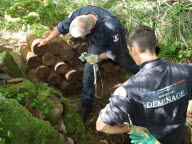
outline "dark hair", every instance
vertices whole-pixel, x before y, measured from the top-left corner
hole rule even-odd
[[[145,52],[145,50],[149,50],[152,54],[153,53],[155,52],[156,44],[156,38],[155,33],[152,28],[148,27],[149,26],[139,25],[132,29],[127,37],[127,43],[129,47],[134,46],[135,43],[138,47],[140,52]]]

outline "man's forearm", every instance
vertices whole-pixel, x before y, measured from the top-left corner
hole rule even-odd
[[[48,42],[50,41],[61,34],[58,30],[57,27],[55,28],[54,29],[50,34],[45,40]]]
[[[111,126],[107,124],[106,124],[103,122],[102,121],[100,118],[98,118],[96,123],[96,127],[97,131],[101,131],[108,134],[117,134],[124,133],[128,131],[128,126],[126,124],[120,125]]]
[[[99,56],[101,60],[105,60],[110,58],[108,57],[106,57],[108,56],[104,53],[101,53]]]

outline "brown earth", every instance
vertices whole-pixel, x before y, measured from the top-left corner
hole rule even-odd
[[[127,135],[126,134],[112,135],[108,135],[101,132],[97,132],[95,128],[96,121],[98,117],[100,110],[104,108],[105,106],[109,101],[110,94],[118,87],[129,78],[123,74],[122,74],[117,77],[110,77],[110,76],[104,79],[102,79],[103,81],[103,85],[104,89],[103,94],[98,96],[102,98],[95,98],[95,100],[93,106],[93,110],[89,118],[89,120],[85,123],[85,127],[88,134],[89,132],[90,138],[90,143],[87,144],[129,144],[129,140],[130,141]],[[70,98],[73,104],[72,106],[78,111],[80,110],[80,100],[79,98],[80,92],[75,95],[75,96]],[[97,93],[101,93],[100,89]],[[129,75],[130,77],[130,74]]]

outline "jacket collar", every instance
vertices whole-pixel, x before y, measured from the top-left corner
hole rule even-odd
[[[160,64],[164,63],[166,61],[160,58],[157,58],[157,59],[145,62],[140,65],[140,68],[142,72],[143,70],[155,67]]]

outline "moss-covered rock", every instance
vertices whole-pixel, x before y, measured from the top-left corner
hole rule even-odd
[[[52,87],[48,86],[48,84],[44,83],[40,83],[34,84],[29,81],[30,80],[24,79],[23,80],[23,81],[19,83],[15,84],[7,84],[0,88],[0,91],[5,98],[13,98],[17,100],[20,104],[24,105],[26,102],[24,98],[27,97],[28,102],[30,106],[31,106],[35,109],[41,112],[46,116],[46,120],[50,121],[51,122],[57,122],[58,118],[59,119],[63,112],[64,106],[65,108],[64,104],[61,103],[59,98],[63,96],[62,95],[59,91]]]
[[[13,98],[20,102],[20,104],[27,106],[26,105],[26,101],[24,101],[24,97],[28,98],[29,105],[36,110],[42,112],[45,116],[44,120],[46,120],[52,123],[58,124],[60,120],[64,121],[64,125],[66,126],[69,135],[74,137],[73,138],[80,144],[87,144],[87,140],[88,136],[85,130],[85,129],[84,125],[80,116],[71,106],[69,101],[65,98],[63,96],[60,91],[59,91],[45,83],[38,83],[34,84],[29,81],[30,80],[24,79],[21,83],[13,84],[8,84],[2,87],[0,87],[0,91],[5,98]],[[26,131],[26,129],[19,129],[18,131],[23,130],[21,131]],[[1,106],[0,108],[0,113],[1,111]],[[15,109],[13,109],[14,113]],[[41,132],[44,133],[44,131]],[[64,120],[63,119],[64,116]]]
[[[70,101],[63,97],[59,99],[64,103],[67,104],[67,112],[65,114],[64,120],[64,124],[66,125],[68,133],[77,141],[78,141],[78,144],[87,144],[88,142],[89,135],[88,134],[85,129],[82,119],[79,114],[78,114],[76,110],[73,109],[70,105]]]
[[[37,92],[37,96],[36,101],[32,102],[29,103],[33,104],[31,105],[40,111],[42,111],[46,116],[46,120],[47,120],[51,122],[56,122],[60,117],[60,116],[63,112],[63,110],[65,106],[65,104],[62,105],[62,104],[59,99],[62,95],[61,92],[52,87],[48,86],[48,84],[44,83],[37,83],[35,85]]]
[[[14,78],[19,77],[26,78],[26,76],[21,70],[17,64],[14,60],[12,56],[7,52],[4,52],[0,53],[0,71],[7,74],[12,77]]]
[[[65,139],[61,139],[63,140],[61,142],[60,134],[51,126],[49,122],[41,120],[35,118],[21,105],[15,100],[13,99],[8,99],[6,100],[1,100],[0,103],[0,135],[2,139],[5,139],[5,143],[8,144],[66,144]]]
[[[2,95],[7,98],[12,98],[16,99],[20,102],[22,103],[23,102],[23,98],[26,96],[32,98],[34,98],[36,95],[37,94],[36,89],[33,83],[32,83],[28,80],[27,79],[23,79],[23,81],[19,83],[15,84],[9,84],[5,85],[2,87],[1,88]]]

